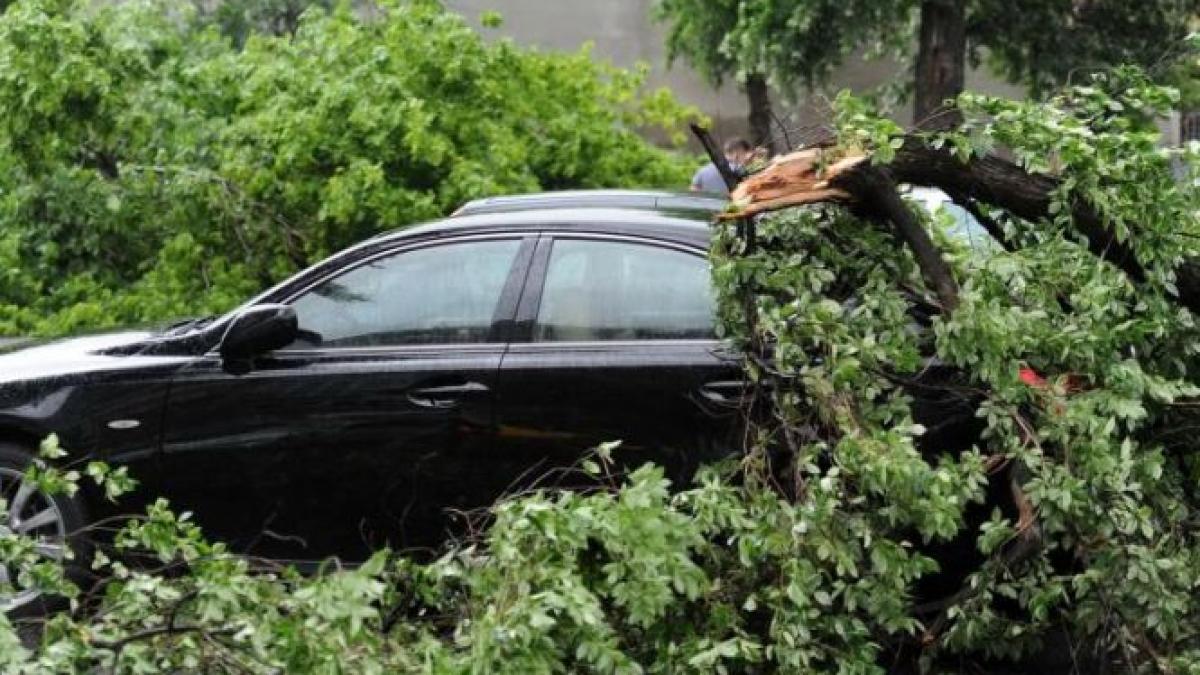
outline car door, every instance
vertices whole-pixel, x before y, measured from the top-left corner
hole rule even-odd
[[[172,381],[164,427],[163,470],[173,498],[205,527],[241,550],[267,555],[309,558],[331,554],[357,556],[381,545],[403,546],[433,544],[442,535],[445,509],[470,502],[470,485],[461,481],[462,468],[490,448],[494,435],[493,389],[504,346],[504,332],[511,321],[535,239],[515,236],[482,236],[419,243],[380,253],[324,277],[290,297],[270,299],[291,304],[297,313],[300,337],[290,346],[257,359],[249,368],[232,368],[215,355],[207,356]]]
[[[554,234],[541,238],[519,310],[515,337],[502,361],[497,391],[498,437],[493,461],[505,465],[495,473],[510,481],[496,490],[504,492],[536,485],[576,484],[579,472],[564,471],[600,442],[620,440],[622,444],[614,454],[625,469],[651,461],[664,466],[676,484],[687,482],[701,463],[728,454],[737,420],[741,380],[739,363],[714,336],[715,302],[705,250],[652,239],[598,235]]]

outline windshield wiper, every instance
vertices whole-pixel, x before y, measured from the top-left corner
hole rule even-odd
[[[162,335],[169,336],[173,336],[183,334],[187,332],[201,328],[210,323],[217,318],[217,314],[207,316],[188,319],[177,322],[168,326],[162,331]]]

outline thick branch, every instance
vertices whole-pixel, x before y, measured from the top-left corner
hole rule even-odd
[[[897,181],[937,187],[952,195],[960,195],[1002,208],[1019,217],[1032,222],[1050,217],[1051,196],[1061,186],[1058,180],[1049,176],[1029,173],[1010,161],[994,156],[973,159],[965,163],[952,156],[949,152],[932,148],[919,137],[909,137],[889,167]],[[1147,278],[1146,271],[1137,259],[1131,247],[1117,239],[1116,235],[1097,210],[1085,201],[1076,199],[1071,206],[1071,218],[1074,228],[1087,239],[1088,249],[1095,255],[1112,263],[1120,269],[1135,283],[1143,283]],[[1200,265],[1189,261],[1176,269],[1179,302],[1196,314],[1200,314]]]
[[[959,300],[959,290],[950,268],[925,229],[917,220],[899,195],[895,182],[886,169],[864,163],[830,182],[833,186],[843,188],[854,196],[854,203],[869,215],[878,220],[890,221],[897,235],[912,251],[927,285],[937,294],[944,313],[949,314],[957,307]]]
[[[946,150],[930,147],[922,136],[908,136],[887,169],[895,182],[937,187],[959,200],[973,200],[1001,208],[1022,219],[1035,222],[1049,218],[1052,198],[1061,185],[1059,180],[1050,176],[1029,173],[1011,161],[992,155],[963,162]],[[1128,243],[1119,241],[1114,231],[1095,208],[1084,200],[1076,198],[1070,206],[1072,227],[1086,239],[1088,250],[1119,268],[1135,283],[1144,283],[1149,277]],[[780,185],[769,194],[760,190],[743,208],[743,213],[753,213],[805,203],[843,200],[840,191],[827,189],[839,181],[830,166],[828,182],[816,184],[797,182],[790,186]],[[1179,303],[1200,316],[1200,259],[1190,259],[1175,269]],[[788,167],[778,162],[746,182],[768,184],[772,181],[786,183]]]
[[[949,267],[925,230],[899,196],[896,184],[887,169],[872,165],[864,156],[823,148],[811,148],[776,158],[769,168],[747,179],[730,196],[741,210],[722,216],[730,218],[744,218],[760,212],[791,206],[830,201],[849,202],[866,216],[891,225],[894,232],[912,251],[928,286],[938,295],[943,313],[951,311],[958,305],[958,287]]]

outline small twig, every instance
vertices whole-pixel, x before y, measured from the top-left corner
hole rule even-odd
[[[178,615],[183,606],[197,597],[200,591],[193,589],[180,598],[177,602],[173,604],[168,615],[166,624],[168,628],[172,629],[176,628],[176,623]]]
[[[789,152],[793,150],[795,146],[792,142],[788,129],[783,123],[776,112],[772,109],[770,113],[773,121],[780,130],[786,145]]]
[[[96,648],[113,652],[112,661],[114,671],[124,647],[136,642],[153,639],[157,637],[189,634],[224,635],[232,635],[237,632],[231,628],[215,630],[210,630],[203,626],[190,624],[181,626],[162,626],[146,629],[129,634],[122,638],[110,641],[102,640],[91,640],[91,645]]]

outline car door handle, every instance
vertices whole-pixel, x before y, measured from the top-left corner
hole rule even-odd
[[[413,404],[423,408],[440,409],[450,409],[456,407],[464,397],[477,396],[491,391],[486,385],[478,382],[464,382],[466,383],[419,388],[410,391],[407,398]]]
[[[712,403],[727,405],[733,405],[740,404],[746,396],[748,388],[748,383],[741,380],[726,380],[707,383],[700,387],[699,392],[700,396]]]

